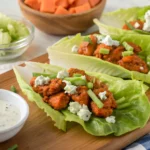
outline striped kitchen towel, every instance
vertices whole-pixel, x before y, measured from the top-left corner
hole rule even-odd
[[[125,148],[123,149],[126,150],[150,150],[150,134],[145,135],[144,137],[142,137],[138,140],[131,144]]]

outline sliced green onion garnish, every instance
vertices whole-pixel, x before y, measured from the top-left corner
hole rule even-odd
[[[93,43],[91,39],[89,38],[91,37],[85,36],[83,40],[90,43],[91,45]]]
[[[150,32],[148,31],[137,29],[132,26],[129,22],[125,21],[125,23],[129,29],[142,34],[150,34]]]
[[[133,53],[133,51],[125,51],[121,53],[123,54],[122,55],[123,57],[132,55]]]
[[[41,76],[48,77],[51,79],[56,78],[57,75],[55,74],[51,74],[39,73],[34,73],[36,72],[32,73],[33,77],[37,77],[43,75]]]
[[[17,150],[18,146],[16,143],[15,145],[14,145],[11,147],[6,150]]]
[[[125,21],[125,23],[129,29],[134,30],[135,29],[129,22]]]
[[[123,97],[117,100],[116,101],[117,104],[120,104],[125,102],[125,97]]]
[[[87,85],[88,88],[91,89],[93,88],[93,83],[92,82],[88,82]]]
[[[103,48],[101,48],[99,52],[101,54],[109,54],[110,50],[109,52],[109,49]]]
[[[12,85],[10,88],[11,91],[15,93],[17,93],[17,91],[15,87],[15,86]]]
[[[133,51],[133,47],[128,44],[127,42],[123,42],[122,44],[125,48],[127,51]]]
[[[66,77],[68,78],[64,78],[64,80],[69,81],[74,85],[79,86],[84,85],[88,84],[86,83],[88,82],[81,77]]]
[[[98,99],[98,98],[95,94],[90,88],[87,92],[88,92],[88,94],[90,97],[96,104],[99,108],[102,108],[104,104],[99,100],[101,99]]]
[[[73,77],[81,77],[83,75],[81,74],[75,73],[74,72]]]

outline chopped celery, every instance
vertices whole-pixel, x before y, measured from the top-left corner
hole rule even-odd
[[[16,143],[15,145],[14,145],[11,147],[6,150],[17,150],[18,146]]]
[[[88,82],[81,77],[66,77],[68,78],[64,78],[64,80],[69,81],[74,85],[79,86],[84,85],[88,84],[86,83]]]
[[[74,72],[73,77],[81,77],[83,75],[81,74],[75,73]]]
[[[98,99],[98,98],[95,94],[90,88],[87,92],[88,92],[88,94],[91,98],[96,104],[99,108],[102,108],[104,104],[99,100],[101,99]]]
[[[93,88],[93,83],[92,82],[88,82],[87,85],[88,88],[91,89]]]
[[[15,87],[15,86],[12,85],[10,88],[11,91],[15,93],[17,93],[17,91]]]
[[[128,44],[127,42],[123,42],[122,44],[125,48],[127,51],[132,51],[133,53],[133,47]]]
[[[91,37],[85,36],[84,39],[84,41],[89,42],[91,45],[93,43],[90,38]]]
[[[99,52],[99,53],[104,54],[109,54],[109,49],[103,48],[101,48]]]
[[[121,53],[123,54],[122,55],[123,57],[132,55],[133,53],[133,51],[125,51]]]
[[[41,76],[48,77],[51,79],[56,78],[57,75],[55,74],[51,74],[39,73],[33,72],[32,76],[33,74],[33,77],[37,77],[43,75]]]

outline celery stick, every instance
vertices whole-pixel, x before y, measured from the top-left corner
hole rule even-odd
[[[92,82],[88,82],[87,85],[88,88],[91,89],[93,88],[93,83]]]
[[[99,100],[101,99],[98,99],[98,98],[95,94],[90,88],[87,92],[88,92],[88,94],[91,98],[96,104],[99,108],[102,108],[104,104]]]
[[[37,77],[43,75],[41,76],[48,77],[51,79],[56,78],[57,75],[55,74],[51,74],[39,73],[33,72],[32,76],[33,74],[33,77]]]
[[[64,78],[64,80],[69,81],[74,85],[79,86],[88,84],[87,83],[87,81],[80,77],[66,77],[68,78]]]
[[[109,54],[109,49],[103,48],[101,48],[99,52],[101,54]]]

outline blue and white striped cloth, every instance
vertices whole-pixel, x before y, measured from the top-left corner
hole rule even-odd
[[[133,143],[126,147],[124,150],[150,150],[150,134],[148,134],[146,135]]]

